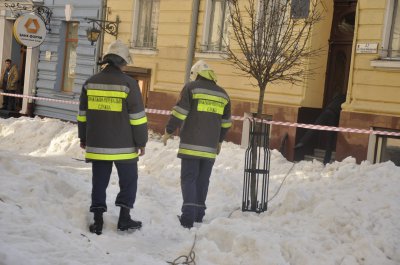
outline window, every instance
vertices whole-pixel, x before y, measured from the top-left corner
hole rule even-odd
[[[387,10],[386,16],[384,33],[383,40],[383,50],[381,54],[383,58],[391,59],[400,60],[400,5],[399,0],[389,0]]]
[[[205,18],[202,51],[215,51],[220,52],[225,50],[226,46],[227,37],[229,20],[229,13],[227,0],[208,0],[207,2]]]
[[[368,160],[374,163],[378,163],[388,161],[392,161],[395,165],[400,166],[400,137],[393,136],[379,135],[371,135],[369,141],[368,156]],[[387,131],[391,131],[393,130],[381,129],[378,130]]]
[[[133,33],[133,45],[135,48],[156,49],[157,39],[158,21],[160,5],[160,0],[136,0],[135,5],[135,11]]]
[[[298,19],[307,18],[309,13],[310,0],[292,0],[291,9],[291,18],[296,19]]]
[[[72,92],[73,90],[75,75],[76,61],[77,57],[76,50],[78,43],[78,32],[79,22],[66,22],[66,30],[65,47],[65,51],[63,77],[62,91],[67,92]]]
[[[255,45],[259,47],[263,47],[265,41],[269,48],[267,52],[275,50],[274,46],[280,44],[282,40],[286,37],[287,32],[287,28],[290,23],[291,8],[290,3],[286,0],[273,0],[269,1],[263,0],[259,0],[258,5],[256,28],[257,35],[256,36]]]

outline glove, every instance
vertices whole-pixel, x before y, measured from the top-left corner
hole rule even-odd
[[[139,152],[139,156],[143,156],[145,153],[145,147],[138,147]]]
[[[173,138],[173,135],[168,133],[167,133],[166,129],[165,132],[163,136],[162,137],[162,141],[164,145],[165,146],[166,146],[168,139]]]
[[[221,150],[222,144],[223,143],[218,143],[217,150],[217,154],[219,155]]]
[[[86,143],[83,141],[80,142],[80,146],[82,149],[86,149]]]

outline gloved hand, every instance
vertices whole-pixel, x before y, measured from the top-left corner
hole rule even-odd
[[[143,156],[145,153],[145,147],[138,147],[139,152],[139,156]]]
[[[86,143],[83,141],[80,142],[80,146],[82,149],[86,149]]]
[[[222,144],[223,143],[218,143],[217,150],[217,154],[219,155],[221,150]]]
[[[164,145],[165,146],[166,146],[168,139],[173,138],[173,135],[168,133],[167,133],[166,129],[165,132],[163,136],[162,137],[162,141]]]

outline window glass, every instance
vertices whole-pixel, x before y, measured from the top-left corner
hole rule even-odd
[[[388,52],[388,57],[396,58],[400,58],[400,5],[398,0],[394,0],[394,8],[392,18],[392,23],[391,27],[389,43]]]
[[[394,138],[384,137],[382,140],[382,148],[379,162],[392,161],[395,165],[400,166],[400,138]]]
[[[310,0],[292,0],[291,9],[291,18],[296,19],[307,18],[309,13]]]
[[[64,72],[63,75],[63,92],[72,92],[73,90],[75,75],[76,61],[77,57],[76,50],[78,43],[78,32],[79,22],[67,22],[67,26],[65,50]]]
[[[212,0],[212,7],[210,19],[210,23],[208,39],[207,50],[214,51],[221,51],[225,49],[224,37],[226,41],[227,31],[228,17],[229,17],[228,13],[229,11],[227,7],[227,0]]]
[[[136,47],[155,48],[156,46],[157,38],[158,20],[160,0],[139,0],[139,10],[138,14],[139,16],[138,20],[137,33],[135,45]]]

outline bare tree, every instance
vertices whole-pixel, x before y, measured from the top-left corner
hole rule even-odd
[[[265,91],[268,84],[278,81],[288,82],[294,84],[302,81],[307,76],[313,73],[309,59],[319,54],[322,49],[311,47],[310,42],[313,26],[322,19],[317,7],[320,0],[228,0],[231,23],[231,30],[233,34],[227,47],[227,60],[246,75],[255,79],[260,92],[256,116],[260,117],[262,113]],[[266,179],[269,179],[269,157],[267,147],[260,136],[269,133],[264,125],[255,123],[251,130],[253,135],[247,153],[248,157],[245,167],[250,167],[245,169],[244,198],[245,207],[247,210],[247,195],[250,199],[250,211],[265,211],[267,206],[268,186]],[[260,201],[258,201],[258,189],[261,186],[262,192]],[[260,175],[263,177],[260,186],[259,184]],[[312,1],[311,8],[308,4]]]
[[[317,7],[319,0],[312,0],[311,8],[304,0],[228,0],[231,23],[231,30],[233,34],[227,47],[227,60],[246,75],[254,78],[260,91],[257,112],[258,117],[262,113],[265,91],[268,84],[277,81],[285,81],[293,84],[301,81],[308,75],[313,74],[313,70],[308,64],[308,59],[317,56],[322,49],[310,47],[309,42],[313,26],[322,19]],[[304,18],[298,18],[305,14]],[[292,7],[292,3],[297,5]]]

